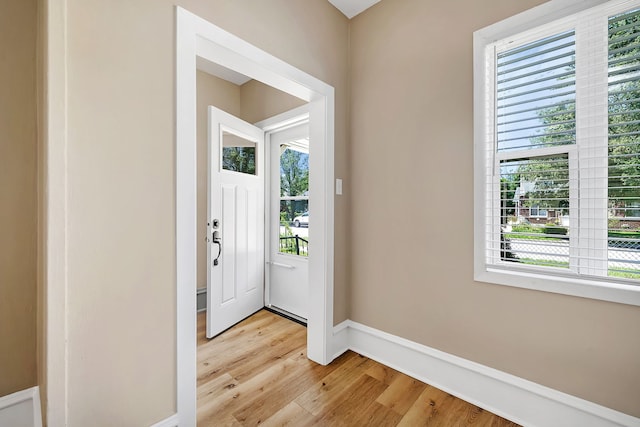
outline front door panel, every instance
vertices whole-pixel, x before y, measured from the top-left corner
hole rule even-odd
[[[207,337],[211,338],[263,307],[264,300],[264,138],[262,130],[214,107],[209,107],[209,188],[207,253],[208,264],[207,287]]]

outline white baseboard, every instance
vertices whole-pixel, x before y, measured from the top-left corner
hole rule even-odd
[[[346,320],[335,326],[333,332],[333,360],[348,350],[349,350],[349,325],[353,323],[352,321]]]
[[[640,419],[556,390],[543,386],[521,378],[369,327],[349,320],[334,327],[334,354],[337,356],[349,349],[368,357],[498,415],[525,426],[602,427],[617,426],[640,427]]]
[[[178,414],[173,414],[173,415],[163,420],[156,423],[149,427],[179,427],[179,419]]]
[[[196,291],[196,300],[197,312],[199,312],[206,311],[207,299],[207,290],[206,286],[203,288],[198,288]]]
[[[36,386],[31,388],[8,395],[0,398],[0,426],[23,427],[42,427],[42,419],[40,401],[39,387]]]

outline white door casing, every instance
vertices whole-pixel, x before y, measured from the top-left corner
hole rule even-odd
[[[310,204],[315,216],[311,238],[314,242],[314,252],[309,261],[310,301],[307,334],[307,354],[310,359],[325,365],[338,356],[333,336],[334,206],[334,159],[335,93],[333,87],[184,9],[176,5],[176,84],[175,88],[176,106],[176,296],[176,362],[177,370],[176,387],[178,424],[182,426],[196,425],[196,256],[197,240],[204,237],[197,232],[196,197],[197,191],[196,168],[196,58],[216,63],[308,102],[311,148],[310,180]],[[265,130],[283,121],[280,116],[260,126]]]
[[[207,337],[211,338],[260,309],[264,304],[264,179],[265,175],[264,152],[264,131],[240,119],[214,107],[209,106],[209,182],[207,229]],[[222,152],[233,147],[253,149],[255,159],[254,174],[230,170],[231,166],[223,167]]]

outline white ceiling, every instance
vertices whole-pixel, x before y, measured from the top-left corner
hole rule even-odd
[[[372,6],[381,0],[330,0],[328,1],[337,8],[346,16],[350,19]]]

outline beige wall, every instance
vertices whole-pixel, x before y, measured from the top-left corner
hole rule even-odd
[[[68,0],[68,191],[68,384],[69,426],[149,425],[175,412],[175,211],[174,0],[107,2],[100,0]],[[348,21],[325,0],[216,0],[212,1],[182,0],[177,3],[337,88],[337,121],[336,126],[337,174],[344,176],[347,170],[347,49]],[[348,251],[344,245],[337,248],[336,283],[336,319],[348,318],[347,283]],[[347,221],[347,203],[337,202],[337,229],[345,229]]]
[[[11,0],[0,2],[0,267],[0,396],[31,387],[37,384],[36,361],[36,318],[37,300],[36,283],[37,261],[36,245],[37,227],[37,193],[36,68],[36,36],[37,8],[35,0]]]
[[[255,80],[251,80],[241,86],[241,118],[250,123],[255,123],[274,116],[305,104],[307,102]]]
[[[356,321],[604,405],[640,417],[640,332],[640,308],[631,306],[473,282],[473,199],[472,32],[537,4],[541,0],[441,1],[409,0],[385,0],[351,21],[351,78],[352,222],[353,260],[351,318]]]

